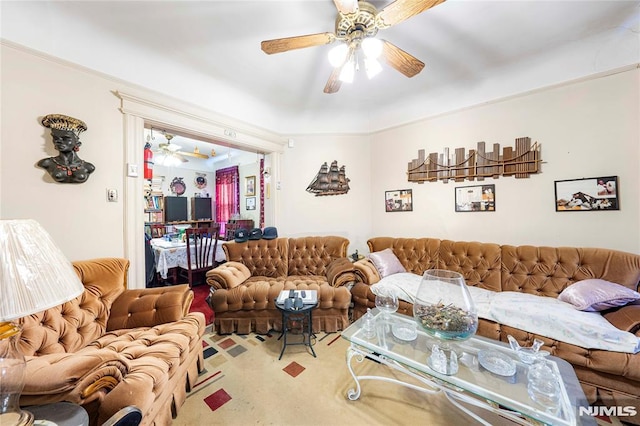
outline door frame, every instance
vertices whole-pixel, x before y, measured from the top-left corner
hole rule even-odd
[[[146,94],[142,95],[129,92],[116,91],[116,95],[121,101],[120,110],[124,117],[124,155],[125,173],[123,205],[124,212],[123,247],[126,258],[130,260],[127,288],[145,288],[144,227],[143,170],[144,125],[171,129],[190,134],[194,136],[264,153],[272,171],[278,172],[282,154],[288,140],[277,134],[228,117],[223,117],[213,112],[177,100]],[[271,195],[269,204],[265,206],[265,217],[272,217],[273,227],[278,224],[277,212],[279,211],[279,191],[274,191]],[[275,181],[279,181],[279,176],[272,176]]]

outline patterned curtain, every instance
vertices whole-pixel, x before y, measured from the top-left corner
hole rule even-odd
[[[216,196],[215,200],[216,222],[220,224],[220,235],[226,235],[226,223],[233,215],[239,213],[240,197],[239,171],[237,165],[216,171],[216,186],[215,191]]]

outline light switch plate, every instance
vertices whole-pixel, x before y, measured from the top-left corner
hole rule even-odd
[[[130,177],[138,177],[138,165],[136,164],[128,164],[127,167],[127,175]]]
[[[107,200],[110,202],[117,202],[118,198],[118,193],[116,189],[107,189]]]

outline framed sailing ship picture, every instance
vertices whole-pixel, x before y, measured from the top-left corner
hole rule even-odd
[[[402,190],[397,190],[385,191],[385,212],[413,211],[412,194],[412,189],[404,189]]]

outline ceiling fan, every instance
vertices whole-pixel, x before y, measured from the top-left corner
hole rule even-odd
[[[194,147],[193,152],[187,151],[182,151],[182,147],[178,145],[171,143],[172,138],[173,140],[174,135],[168,133],[164,133],[166,140],[167,138],[167,143],[160,143],[159,146],[160,151],[166,156],[172,156],[178,159],[182,162],[189,162],[184,156],[189,156],[204,159],[208,159],[210,155],[200,153],[198,146]],[[212,155],[215,155],[214,152],[212,149]]]
[[[291,50],[330,44],[337,40],[344,44],[339,53],[338,58],[333,61],[334,69],[327,82],[324,89],[324,93],[334,93],[339,90],[342,82],[345,68],[351,73],[350,67],[358,67],[357,55],[360,50],[366,48],[367,41],[374,40],[379,29],[383,29],[393,26],[441,3],[446,0],[396,0],[378,11],[374,5],[365,1],[349,0],[333,0],[338,10],[334,33],[327,32],[262,41],[261,48],[265,53],[270,54],[285,52]],[[396,70],[408,77],[413,77],[423,69],[425,64],[413,56],[388,41],[380,39],[381,45],[378,49],[381,59]],[[368,60],[365,56],[365,67]]]

